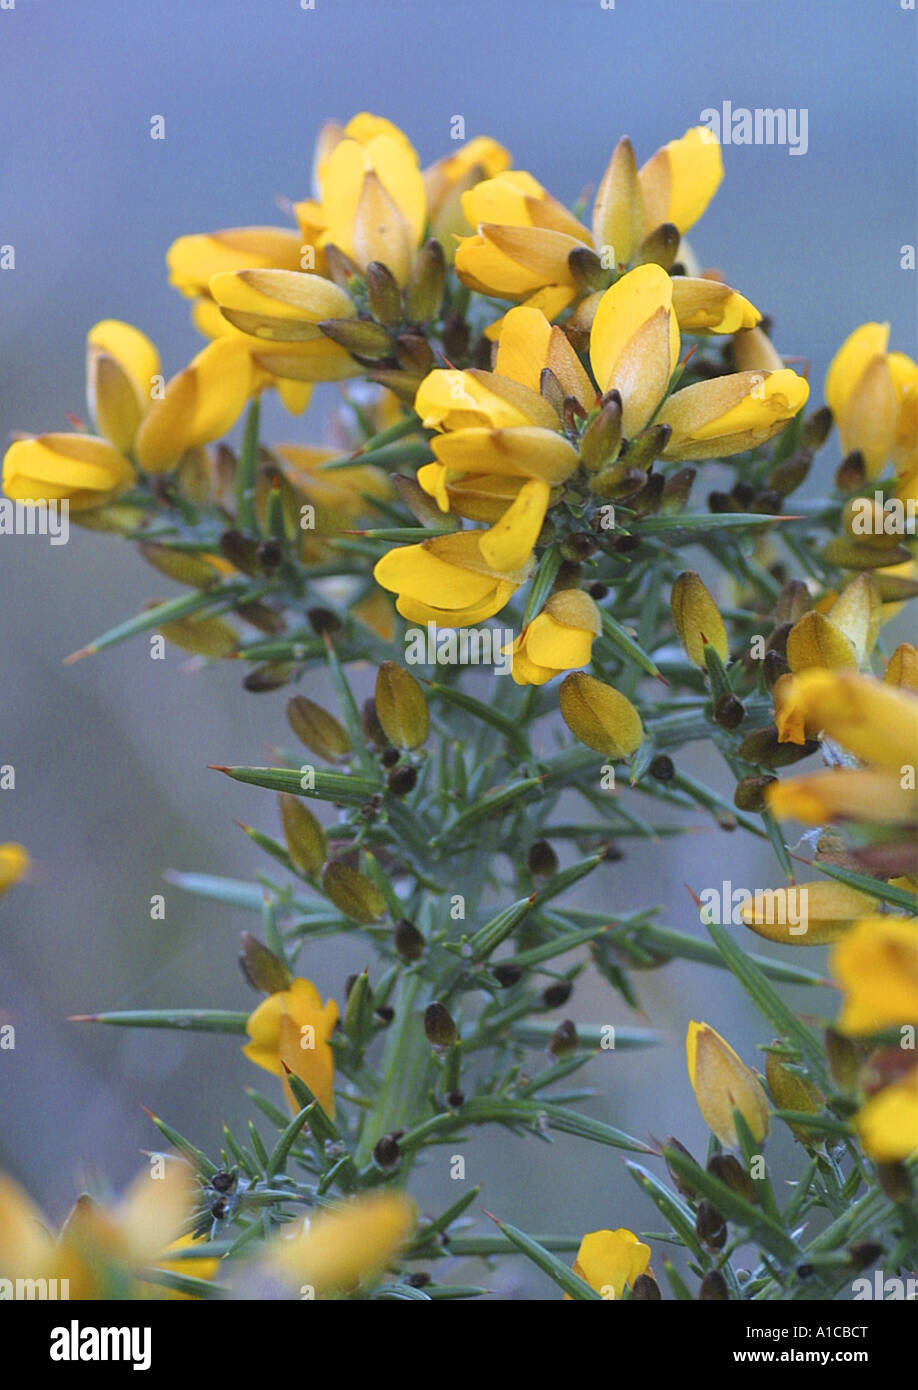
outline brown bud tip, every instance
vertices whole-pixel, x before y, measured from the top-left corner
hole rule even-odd
[[[531,843],[528,853],[527,860],[529,869],[532,874],[539,877],[552,878],[558,871],[558,859],[554,850],[547,840],[541,839]]]
[[[575,1050],[578,1044],[578,1037],[575,1024],[571,1019],[563,1021],[553,1033],[548,1041],[547,1050],[550,1055],[556,1058],[563,1057]]]
[[[239,964],[245,978],[255,991],[270,994],[285,990],[290,986],[291,976],[285,962],[282,961],[254,936],[247,932],[242,932],[242,951],[239,957]]]
[[[400,797],[409,794],[416,784],[417,780],[417,769],[409,764],[395,769],[387,777],[387,788],[392,794]]]
[[[835,483],[838,490],[845,493],[859,491],[866,481],[867,475],[864,457],[860,451],[855,450],[844,458],[836,471],[835,478]]]
[[[395,948],[401,957],[408,961],[416,961],[422,957],[426,948],[425,938],[415,925],[408,918],[402,918],[396,923],[393,935]]]
[[[712,1249],[722,1249],[726,1243],[727,1235],[727,1226],[722,1215],[710,1202],[705,1199],[699,1205],[696,1217],[695,1229],[699,1239]]]
[[[523,973],[521,968],[508,962],[504,962],[494,966],[493,973],[498,982],[502,987],[507,988],[517,983],[520,979]]]
[[[229,1172],[222,1170],[214,1174],[211,1179],[211,1184],[214,1189],[221,1194],[231,1191],[235,1186],[237,1179],[237,1174],[233,1172]]]
[[[401,297],[397,281],[387,267],[377,260],[367,265],[366,278],[370,311],[378,323],[390,328],[400,323],[402,318]]]
[[[658,1285],[652,1277],[646,1274],[642,1274],[637,1276],[632,1287],[632,1301],[662,1301],[662,1296]]]
[[[716,723],[721,727],[728,730],[735,730],[742,721],[745,715],[745,708],[741,701],[731,692],[724,692],[715,701],[713,707],[713,716]]]
[[[816,451],[825,443],[831,430],[833,421],[832,413],[828,406],[822,406],[804,419],[801,431],[801,443],[803,447],[812,451]]]
[[[729,1301],[729,1295],[726,1282],[722,1274],[716,1270],[710,1270],[705,1275],[699,1287],[698,1297],[699,1301]]]
[[[433,1046],[442,1047],[448,1047],[456,1041],[458,1034],[454,1020],[445,1006],[438,1002],[433,1002],[425,1009],[424,1020],[424,1028],[427,1039]]]
[[[742,811],[759,813],[765,810],[766,804],[765,794],[767,788],[778,780],[772,776],[752,776],[741,779],[737,784],[734,793],[734,805]]]
[[[333,636],[339,634],[343,629],[343,624],[336,614],[332,610],[322,607],[314,607],[307,610],[306,617],[313,631],[319,636],[329,635]]]
[[[373,1157],[378,1166],[382,1168],[390,1168],[397,1164],[401,1155],[397,1140],[391,1133],[382,1137],[377,1143],[373,1151]]]
[[[562,980],[553,983],[545,988],[541,997],[543,1005],[549,1009],[559,1007],[568,1001],[573,991],[572,981]]]
[[[848,1252],[850,1263],[853,1269],[860,1270],[867,1268],[875,1263],[885,1252],[885,1248],[881,1244],[870,1241],[862,1241],[848,1246]]]
[[[707,1163],[707,1171],[753,1205],[757,1202],[757,1189],[755,1183],[734,1155],[727,1154],[714,1154]]]
[[[675,768],[672,760],[667,754],[657,754],[652,760],[649,767],[650,774],[657,780],[664,782],[671,781],[675,775]]]

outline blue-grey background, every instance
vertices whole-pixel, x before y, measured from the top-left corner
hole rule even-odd
[[[567,202],[599,179],[619,134],[631,134],[641,160],[719,105],[808,108],[809,153],[797,158],[781,147],[728,147],[721,191],[690,239],[702,264],[716,266],[775,321],[779,349],[809,359],[816,401],[828,361],[844,337],[864,319],[891,319],[893,346],[915,353],[915,274],[900,270],[900,246],[916,241],[916,15],[887,0],[620,0],[608,11],[597,0],[413,2],[260,0],[256,3],[21,0],[0,12],[0,243],[15,246],[15,271],[1,272],[0,431],[67,429],[65,411],[84,412],[83,355],[86,328],[102,317],[128,318],[156,339],[171,374],[198,348],[183,300],[167,287],[163,253],[178,234],[281,220],[274,199],[308,194],[313,140],[321,120],[371,109],[405,127],[426,163],[450,149],[450,118],[463,114],[468,135],[489,133],[510,147],[516,159]],[[65,669],[61,657],[170,587],[120,542],[75,530],[66,548],[27,538],[0,538],[0,762],[16,765],[16,791],[0,793],[0,838],[25,842],[36,862],[32,880],[0,903],[0,1017],[17,1025],[16,1051],[0,1053],[0,1161],[60,1217],[87,1174],[103,1172],[122,1185],[156,1141],[140,1103],[166,1116],[205,1149],[216,1150],[221,1117],[236,1125],[248,1114],[241,1083],[268,1081],[244,1060],[235,1039],[97,1030],[63,1021],[77,1011],[172,1004],[247,1007],[254,1000],[236,969],[238,933],[250,920],[166,888],[167,921],[150,922],[149,903],[167,866],[243,875],[265,866],[232,819],[276,829],[274,799],[204,771],[208,762],[262,762],[265,746],[284,737],[283,695],[245,696],[233,669],[188,670],[181,652],[154,664],[141,641]],[[592,1065],[596,1113],[637,1134],[673,1132],[697,1150],[705,1136],[685,1075],[682,1041],[689,1017],[707,1018],[752,1062],[768,1030],[725,974],[673,966],[640,980],[649,1021],[667,1030],[672,1044],[652,1053],[609,1054]],[[619,1154],[563,1139],[553,1146],[491,1134],[470,1149],[468,1180],[484,1182],[487,1207],[532,1230],[657,1229],[660,1220],[625,1175]],[[597,900],[618,910],[656,900],[668,924],[698,930],[684,886],[779,881],[745,841],[709,829],[682,842],[636,849],[606,873]],[[364,948],[324,946],[307,959],[308,973],[340,1000],[345,974],[367,962]],[[573,1016],[625,1024],[630,1015],[599,983],[578,987]],[[442,1149],[419,1189],[430,1207],[456,1198]],[[278,434],[281,439],[320,440],[321,410],[314,409]],[[768,1150],[778,1180],[795,1160],[790,1141],[778,1136]],[[152,116],[164,116],[166,140],[150,140]],[[512,1292],[519,1274],[493,1285]]]

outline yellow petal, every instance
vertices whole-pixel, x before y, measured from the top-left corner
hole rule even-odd
[[[686,1040],[687,1063],[690,1081],[702,1116],[709,1129],[729,1148],[739,1147],[732,1111],[739,1110],[757,1142],[764,1139],[769,1129],[768,1103],[761,1084],[724,1039],[709,1024],[692,1021],[689,1025]]]
[[[403,1194],[391,1191],[363,1194],[332,1210],[321,1210],[311,1218],[305,1229],[291,1238],[287,1227],[273,1239],[266,1260],[269,1270],[300,1292],[307,1286],[319,1297],[350,1292],[362,1283],[369,1284],[378,1276],[410,1234],[415,1220],[414,1207]]]
[[[918,1067],[914,1067],[903,1078],[886,1087],[866,1102],[855,1118],[855,1124],[866,1152],[879,1163],[891,1163],[908,1158],[918,1149]]]
[[[648,234],[665,222],[673,223],[683,235],[702,215],[718,188],[723,176],[723,165],[720,145],[707,127],[695,127],[688,130],[684,136],[665,145],[641,168],[638,178],[644,205],[644,235]]]
[[[498,522],[480,537],[480,551],[487,564],[497,570],[510,571],[518,569],[524,565],[530,556],[543,524],[550,496],[550,489],[547,483],[536,478],[525,483],[514,501]]]
[[[914,761],[914,750],[918,743],[918,698],[902,690],[852,671],[814,667],[794,676],[786,688],[788,704],[805,723],[806,727],[822,733],[862,760],[897,772]]]
[[[331,281],[317,275],[287,270],[265,270],[215,273],[210,282],[210,291],[227,319],[243,331],[263,339],[286,341],[319,336],[318,323],[325,319],[355,317],[356,311],[350,296]]]
[[[23,846],[15,842],[0,843],[0,896],[22,879],[28,871],[30,861],[28,853]]]
[[[693,572],[683,572],[673,583],[670,602],[674,623],[681,642],[690,660],[704,670],[706,666],[705,647],[711,645],[723,663],[728,659],[728,641],[726,629],[716,604],[699,576]]]
[[[601,392],[617,388],[623,399],[623,431],[630,436],[646,424],[665,392],[679,354],[679,332],[672,306],[672,278],[660,267],[649,263],[628,272],[602,296],[593,320],[590,342],[590,361]]]
[[[787,887],[756,891],[755,895],[740,907],[743,923],[761,937],[786,945],[817,946],[837,939],[847,931],[857,919],[875,908],[875,899],[838,881],[819,880]]]
[[[252,368],[248,349],[239,339],[223,338],[211,343],[181,372],[167,383],[162,398],[154,401],[140,427],[136,442],[136,457],[146,471],[158,472],[170,469],[187,450],[217,439],[233,426],[244,408],[251,388]]]
[[[301,235],[294,230],[264,226],[250,226],[209,233],[182,236],[173,243],[166,256],[170,283],[189,297],[206,294],[212,276],[222,272],[272,268],[294,271],[301,269]]]
[[[541,372],[547,364],[549,344],[552,330],[548,321],[539,310],[520,306],[513,309],[505,316],[499,343],[495,369],[500,375],[511,378],[525,386],[535,393],[539,393]]]
[[[918,1022],[918,927],[913,919],[882,916],[862,919],[833,949],[830,958],[831,973],[846,996],[836,1026],[841,1032],[854,1035],[875,1033],[889,1027]]]
[[[5,455],[3,467],[3,487],[7,496],[15,500],[37,502],[68,498],[71,510],[78,511],[99,507],[134,481],[134,469],[126,458],[106,440],[88,435],[53,433],[14,442]]]
[[[637,1277],[647,1271],[650,1259],[650,1247],[639,1241],[636,1235],[624,1227],[617,1230],[601,1230],[586,1234],[581,1241],[573,1268],[575,1272],[597,1292],[621,1300],[626,1285],[632,1286]]]
[[[805,404],[810,390],[806,381],[788,368],[773,372],[743,372],[701,382],[676,392],[666,400],[657,417],[657,423],[669,424],[673,433],[664,451],[664,458],[685,460],[726,457],[764,442],[778,432]]]
[[[637,749],[643,737],[643,729],[638,712],[628,699],[613,688],[583,672],[574,672],[565,679],[559,693],[559,705],[564,721],[580,742],[610,758],[621,758],[629,756]]]
[[[811,609],[794,625],[787,637],[787,659],[793,673],[816,667],[828,668],[845,667],[856,668],[858,664],[856,651],[852,642],[832,621],[816,611]]]
[[[776,818],[792,818],[807,824],[822,825],[835,820],[850,820],[881,824],[914,824],[918,818],[918,802],[914,788],[903,787],[900,773],[838,767],[773,784],[765,791],[769,809]]]
[[[593,212],[593,243],[599,255],[608,246],[615,264],[628,264],[643,237],[644,209],[634,152],[630,141],[624,136],[618,143],[598,189]]]
[[[890,657],[883,681],[906,690],[918,693],[918,650],[911,643],[901,643]]]
[[[364,178],[353,227],[352,240],[354,255],[357,264],[364,268],[373,262],[379,262],[386,266],[400,286],[405,286],[410,275],[417,240],[412,227],[375,171],[369,171]]]
[[[115,1219],[121,1230],[129,1256],[136,1267],[148,1264],[179,1236],[193,1209],[197,1186],[189,1165],[180,1159],[166,1162],[162,1176],[155,1176],[152,1167],[142,1170],[129,1189],[115,1214]]]
[[[476,473],[526,478],[536,478],[552,485],[562,483],[575,472],[579,464],[578,452],[567,439],[558,433],[534,426],[494,430],[479,428],[460,429],[433,439],[430,445],[440,463],[457,472]]]
[[[153,379],[160,374],[160,356],[154,345],[146,335],[128,323],[111,319],[98,322],[90,330],[87,336],[88,347],[98,349],[113,358],[134,382],[139,396],[144,400],[148,399]]]
[[[733,333],[754,328],[760,322],[761,314],[745,297],[721,282],[708,279],[676,275],[672,280],[672,303],[681,331],[692,333]]]
[[[895,438],[898,404],[886,353],[889,333],[889,323],[864,323],[850,335],[831,362],[825,382],[825,396],[839,430],[843,454],[859,449],[864,456],[868,478],[874,478],[881,472]]]

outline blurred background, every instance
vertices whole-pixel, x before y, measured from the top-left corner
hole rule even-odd
[[[15,270],[1,271],[0,432],[67,429],[66,411],[85,414],[83,360],[86,329],[109,315],[134,322],[157,341],[169,376],[199,347],[183,300],[167,286],[163,254],[178,234],[283,220],[275,199],[308,195],[313,141],[323,119],[370,109],[405,128],[425,164],[450,151],[450,119],[462,114],[468,136],[490,134],[566,203],[598,180],[621,133],[632,136],[640,162],[727,99],[735,106],[807,108],[809,149],[802,157],[781,146],[725,148],[725,183],[691,239],[695,252],[774,318],[778,349],[808,360],[816,405],[829,359],[847,334],[864,319],[892,320],[891,346],[915,354],[915,273],[900,270],[900,246],[916,239],[916,16],[892,0],[697,0],[531,1],[319,0],[307,10],[296,0],[170,0],[151,7],[101,0],[79,6],[18,0],[0,12],[0,243],[15,247]],[[194,899],[163,883],[168,867],[245,877],[270,866],[232,822],[237,817],[276,834],[276,798],[205,771],[207,762],[262,763],[267,745],[284,740],[286,694],[246,695],[231,664],[193,671],[180,651],[152,663],[144,639],[65,668],[62,657],[173,586],[143,565],[127,544],[74,529],[65,548],[38,538],[0,537],[0,763],[15,765],[16,789],[0,793],[0,840],[21,840],[35,860],[32,878],[0,902],[0,1020],[16,1024],[16,1051],[0,1053],[0,1160],[57,1219],[92,1174],[122,1187],[157,1141],[141,1103],[162,1114],[206,1151],[219,1150],[221,1118],[237,1129],[251,1114],[241,1085],[272,1083],[243,1058],[238,1039],[99,1029],[64,1021],[74,1012],[172,1005],[250,1008],[255,1001],[235,962],[248,915]],[[651,1052],[609,1053],[590,1065],[591,1113],[638,1135],[671,1133],[702,1154],[706,1135],[686,1078],[683,1041],[689,1017],[709,1020],[750,1063],[768,1031],[726,973],[678,964],[637,979],[646,1015],[634,1017],[601,981],[584,979],[559,1017],[661,1027],[670,1043]],[[604,1226],[657,1230],[660,1218],[625,1174],[620,1154],[561,1137],[553,1146],[488,1131],[468,1149],[467,1180],[484,1183],[487,1208],[529,1229],[578,1233]],[[684,885],[779,883],[775,865],[752,844],[711,827],[682,841],[628,846],[626,858],[603,869],[579,903],[619,911],[657,902],[663,924],[701,933]],[[366,946],[319,943],[300,964],[341,1002],[345,976],[369,962]],[[298,420],[270,408],[268,438],[318,443],[323,428],[321,398]],[[456,1199],[443,1148],[415,1184],[428,1210]],[[506,1296],[551,1294],[536,1274],[512,1269],[489,1281]],[[799,1159],[781,1134],[768,1146],[772,1177],[779,1183]],[[701,776],[721,778],[712,752],[694,749],[681,765]],[[797,994],[798,1008],[833,1011],[832,1000]],[[150,896],[166,893],[166,921],[150,921]],[[801,949],[793,959],[819,969],[821,952]],[[150,140],[150,119],[164,117],[166,139]],[[838,457],[833,444],[820,457],[825,478]]]

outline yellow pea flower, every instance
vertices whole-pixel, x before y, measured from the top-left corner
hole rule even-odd
[[[69,1299],[102,1300],[127,1296],[169,1296],[146,1285],[141,1292],[137,1285],[148,1268],[156,1264],[192,1217],[196,1186],[191,1170],[183,1161],[169,1159],[160,1178],[150,1170],[142,1171],[120,1201],[105,1207],[85,1195],[78,1200],[57,1236],[25,1192],[10,1178],[0,1173],[0,1279],[69,1280]]]
[[[868,479],[879,476],[888,458],[896,436],[898,403],[888,356],[889,323],[864,323],[848,337],[831,362],[825,382],[825,398],[837,425],[843,454],[858,450],[863,456]]]
[[[673,280],[659,265],[647,264],[629,271],[603,294],[594,316],[590,339],[590,361],[601,395],[616,388],[622,396],[622,430],[627,437],[636,433],[649,421],[665,392],[678,359],[680,345],[679,328],[673,308]]]
[[[297,270],[301,268],[301,238],[297,230],[264,226],[252,226],[221,230],[211,233],[180,236],[170,247],[166,257],[170,283],[187,297],[194,298],[209,294],[210,279],[217,273],[259,269],[276,269]]]
[[[463,371],[435,369],[421,383],[415,399],[415,408],[425,427],[445,431],[452,431],[480,427],[499,429],[533,426],[551,429],[557,428],[558,418],[551,406],[534,390],[509,377],[474,369]]]
[[[15,441],[6,452],[3,463],[3,489],[7,497],[17,501],[48,502],[66,499],[74,513],[101,507],[133,483],[136,472],[121,452],[102,438],[66,433],[51,433]]]
[[[849,1035],[874,1034],[886,1028],[918,1022],[918,924],[914,920],[888,915],[861,919],[834,947],[830,955],[830,971],[844,994],[842,1009],[835,1026],[841,1032]]]
[[[767,788],[766,795],[769,809],[776,817],[793,819],[809,825],[823,825],[831,821],[857,821],[888,825],[909,825],[918,823],[918,791],[905,784],[898,771],[835,767],[773,784]]]
[[[709,1024],[692,1021],[689,1025],[686,1040],[687,1067],[691,1084],[701,1113],[708,1127],[727,1148],[739,1147],[732,1111],[739,1110],[756,1141],[761,1142],[769,1132],[769,1116],[767,1099],[760,1083],[725,1040]]]
[[[764,443],[782,429],[802,408],[809,395],[808,383],[789,368],[773,372],[755,371],[738,373],[698,383],[675,392],[665,401],[656,418],[656,423],[669,425],[673,432],[663,452],[663,458],[683,460],[726,457]]]
[[[915,477],[918,470],[918,364],[906,354],[898,352],[889,353],[887,361],[896,395],[897,407],[897,420],[891,451],[891,455],[898,477],[896,495],[907,496],[910,483],[912,495],[915,489]]]
[[[288,989],[271,994],[249,1016],[246,1027],[250,1040],[243,1048],[244,1053],[256,1064],[284,1079],[284,1090],[289,1105],[294,1112],[300,1109],[286,1080],[286,1070],[296,1075],[308,1086],[329,1116],[334,1116],[334,1056],[328,1040],[338,1019],[338,1006],[332,999],[323,1004],[317,988],[308,979],[296,978]]]
[[[581,1241],[573,1266],[573,1272],[604,1298],[622,1299],[626,1285],[633,1287],[636,1279],[648,1270],[651,1254],[650,1247],[639,1240],[635,1234],[625,1228],[614,1230],[605,1229],[587,1233]]]
[[[156,1269],[187,1275],[203,1280],[211,1281],[215,1278],[221,1262],[219,1258],[202,1255],[176,1259],[167,1258],[176,1252],[193,1248],[202,1242],[189,1233],[174,1241],[164,1253],[166,1257],[157,1259]],[[169,1290],[167,1296],[174,1301],[194,1301],[196,1295]]]
[[[13,842],[0,843],[0,897],[23,878],[29,870],[30,859],[26,850],[20,844]]]
[[[884,682],[911,692],[918,693],[918,650],[911,643],[901,643],[891,655],[883,678]]]
[[[784,362],[767,335],[758,326],[736,331],[733,337],[733,354],[736,367],[740,371],[775,371],[783,369]]]
[[[644,235],[648,234],[663,223],[673,223],[683,235],[699,220],[716,192],[723,178],[723,162],[719,143],[707,127],[692,127],[681,138],[669,142],[655,153],[642,167],[638,176],[644,212]]]
[[[879,1163],[891,1163],[908,1158],[918,1150],[918,1066],[912,1066],[901,1078],[882,1088],[865,1102],[853,1119],[866,1152]]]
[[[643,728],[639,713],[627,698],[612,687],[582,672],[574,672],[565,678],[559,692],[560,711],[567,726],[579,741],[610,758],[619,759],[627,757],[636,751],[643,738]]]
[[[875,907],[875,899],[840,882],[826,879],[761,891],[742,904],[740,911],[744,924],[761,937],[787,945],[818,946],[837,939],[850,929],[856,920]]]
[[[696,334],[710,333],[731,334],[754,329],[761,319],[761,314],[746,298],[722,282],[713,279],[674,275],[672,279],[672,304],[680,329],[684,332]]]
[[[481,622],[499,612],[532,571],[530,560],[513,571],[496,568],[487,562],[481,547],[481,538],[491,533],[468,531],[437,537],[417,545],[394,548],[375,565],[374,578],[382,587],[397,594],[396,610],[405,618],[414,623],[434,622],[443,627],[457,627]]]
[[[455,254],[456,237],[470,233],[471,228],[462,207],[462,196],[481,181],[494,178],[509,168],[511,161],[510,153],[496,141],[487,137],[475,137],[451,154],[440,159],[423,171],[429,219],[432,233],[440,242],[450,260]]]
[[[364,1193],[341,1205],[313,1214],[298,1232],[291,1237],[287,1226],[272,1239],[264,1261],[266,1272],[299,1292],[307,1285],[318,1298],[345,1296],[375,1283],[410,1235],[416,1220],[414,1205],[400,1192],[386,1191],[378,1193]]]
[[[913,759],[918,739],[918,699],[906,691],[854,672],[813,667],[783,683],[776,719],[780,741],[803,743],[806,728],[824,734],[866,763],[897,772]]]
[[[564,671],[587,665],[590,661],[593,641],[602,631],[601,615],[593,600],[581,590],[570,589],[560,591],[550,596],[541,611],[515,640],[510,648],[513,654],[511,674],[517,685],[542,685]]]
[[[814,609],[804,614],[788,633],[786,652],[791,671],[795,673],[814,667],[857,667],[864,664],[875,643],[880,621],[880,601],[875,581],[869,573],[862,573],[832,602],[826,614]]]

